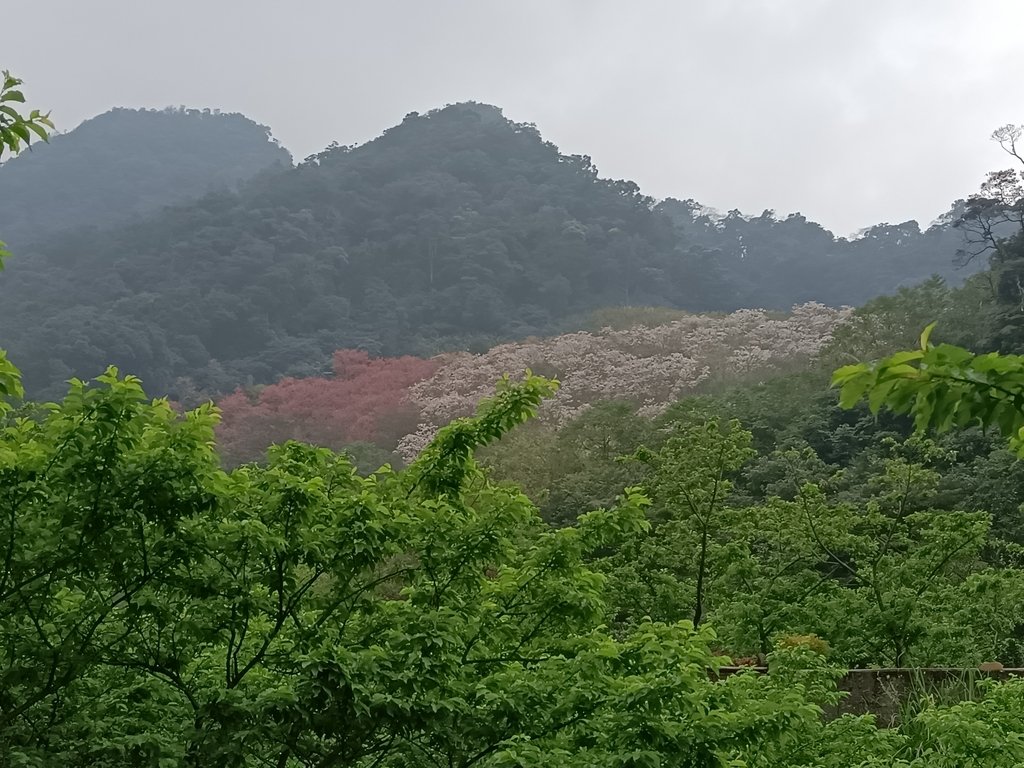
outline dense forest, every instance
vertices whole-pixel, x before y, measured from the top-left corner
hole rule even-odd
[[[868,245],[950,236],[979,272],[957,286],[936,276],[848,309],[811,301],[768,309],[697,314],[680,308],[725,306],[752,232],[802,232],[802,220],[713,218],[684,203],[669,217],[628,183],[601,181],[587,158],[567,158],[490,107],[461,105],[407,121],[364,148],[341,148],[115,229],[75,230],[15,254],[5,274],[4,343],[24,353],[33,382],[0,350],[0,766],[450,768],[1014,768],[1024,763],[1024,680],[976,683],[977,667],[1024,667],[1024,356],[1024,171],[995,172],[940,230],[880,227]],[[37,361],[72,372],[108,356],[153,375],[159,392],[209,362],[212,348],[224,356],[209,392],[240,375],[270,382],[301,360],[311,374],[238,389],[215,405],[151,399],[130,367],[71,382],[56,403],[32,402],[23,386],[51,387]],[[893,722],[835,711],[844,669],[960,666],[964,684],[949,690],[911,689]],[[16,154],[52,126],[38,111],[20,113],[20,81],[3,75],[0,151]],[[532,329],[564,333],[459,349]],[[924,251],[907,250],[907,279],[923,275]],[[698,242],[716,230],[736,240],[732,252]],[[1024,126],[995,133],[1014,157]],[[375,354],[424,351],[419,344],[449,349],[431,358]],[[193,358],[171,354],[188,337]],[[311,365],[330,349],[330,372]],[[487,313],[509,310],[507,326]]]
[[[839,237],[797,213],[779,219],[772,210],[757,216],[745,216],[735,209],[722,216],[705,210],[694,201],[669,200],[656,207],[670,217],[687,241],[715,254],[715,262],[727,277],[736,306],[782,308],[807,301],[819,301],[833,306],[860,305],[871,298],[919,283],[937,274],[955,285],[983,266],[983,260],[972,263],[962,255],[962,234],[954,224],[962,213],[964,202],[960,201],[924,230],[915,220],[894,224],[883,223],[867,228],[851,239]]]
[[[8,245],[19,249],[65,230],[107,227],[137,219],[172,204],[192,201],[210,192],[228,189],[270,167],[291,167],[291,155],[271,139],[269,130],[241,115],[188,109],[140,110],[118,108],[88,120],[66,134],[52,135],[47,143],[37,142],[30,150],[8,160],[0,168],[0,228]]]
[[[852,305],[938,272],[955,281],[965,274],[952,268],[960,237],[946,222],[921,232],[915,223],[876,227],[848,242],[799,216],[711,217],[694,203],[654,202],[631,182],[602,179],[588,156],[564,156],[531,125],[509,121],[496,107],[468,102],[408,117],[365,146],[334,146],[302,163],[112,229],[74,229],[19,250],[0,289],[0,321],[33,396],[56,397],[70,376],[94,376],[110,362],[141,375],[153,390],[182,399],[329,371],[334,350],[355,347],[376,355],[430,355],[451,350],[482,351],[500,341],[579,328],[590,310],[617,305],[673,307],[696,311],[758,307],[784,310],[809,300]],[[158,138],[187,170],[212,174],[194,187],[214,187],[230,169],[259,168],[283,152],[266,141],[265,131],[237,116],[114,112],[0,168],[0,184],[19,185],[9,221],[83,223],[98,205],[112,204],[93,224],[109,223],[125,198],[150,201],[147,190],[119,178],[122,166],[91,150],[95,141],[124,153],[121,132],[134,129],[149,138],[126,142],[133,148]],[[100,194],[77,175],[87,161],[111,166],[101,175],[120,191]],[[170,195],[178,189],[163,170],[151,180]],[[238,157],[218,150],[238,132]],[[204,164],[208,148],[222,158]],[[214,134],[201,142],[195,132]]]

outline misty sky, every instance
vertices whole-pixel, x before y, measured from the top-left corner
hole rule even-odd
[[[368,141],[408,113],[469,99],[497,104],[512,120],[532,122],[565,152],[590,154],[603,175],[636,180],[647,194],[696,199],[720,209],[801,211],[843,235],[876,222],[918,218],[924,225],[975,190],[985,171],[1010,165],[988,136],[997,125],[1024,122],[1020,86],[1024,72],[1024,3],[1020,0],[701,0],[519,0],[503,3],[480,0],[290,0],[52,0],[20,5],[5,18],[0,65],[23,78],[33,106],[47,107],[64,130],[111,107],[184,105],[238,111],[272,127],[274,134],[299,160],[335,140],[343,144]]]

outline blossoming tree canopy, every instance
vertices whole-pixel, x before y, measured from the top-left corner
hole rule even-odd
[[[408,398],[420,408],[424,418],[417,431],[403,438],[398,449],[405,457],[415,456],[439,425],[454,417],[470,413],[500,375],[529,369],[556,376],[561,384],[558,394],[542,408],[542,418],[563,426],[596,402],[620,399],[636,402],[645,416],[657,414],[702,384],[726,380],[734,382],[775,372],[801,369],[827,345],[833,331],[850,316],[850,310],[810,303],[794,307],[791,313],[782,317],[759,310],[741,310],[724,316],[692,315],[663,324],[597,332],[581,332],[497,346],[480,355],[461,353],[447,356],[433,376],[411,386]]]
[[[333,355],[333,377],[286,378],[275,384],[261,388],[251,396],[240,389],[219,401],[222,417],[218,435],[223,456],[230,465],[259,458],[270,444],[292,439],[334,448],[361,441],[393,444],[399,437],[415,427],[419,420],[419,409],[407,400],[406,395],[411,385],[430,376],[437,370],[439,362],[409,356],[396,358],[370,358],[366,351],[340,350]]]

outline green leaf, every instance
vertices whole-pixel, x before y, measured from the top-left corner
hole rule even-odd
[[[27,128],[37,134],[44,142],[48,142],[49,138],[49,135],[44,128],[40,126],[35,123],[29,122],[31,123],[26,123]]]
[[[928,347],[930,337],[937,323],[933,322],[924,328],[920,336],[920,346],[921,350],[926,350]]]
[[[849,380],[843,386],[840,393],[840,406],[845,409],[851,409],[860,401],[864,394],[872,384],[872,378],[868,375],[863,375],[859,379]]]
[[[913,360],[919,360],[923,358],[926,350],[910,350],[896,353],[885,359],[885,363],[892,365],[897,365],[909,362]]]
[[[878,381],[871,389],[868,394],[868,400],[869,408],[873,413],[877,413],[898,383],[898,380]]]
[[[908,364],[887,364],[879,370],[878,376],[879,380],[887,380],[891,378],[910,378],[917,377],[920,373],[919,369]]]
[[[31,139],[30,133],[25,123],[14,123],[8,128],[11,131],[27,143],[29,143]]]
[[[840,385],[856,376],[863,374],[869,371],[869,366],[865,363],[859,363],[845,366],[838,369],[833,373],[831,383],[833,387]]]

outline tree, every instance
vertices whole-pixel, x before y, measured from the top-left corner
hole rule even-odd
[[[492,448],[482,452],[481,461],[495,480],[513,482],[535,501],[544,520],[555,525],[572,525],[581,509],[606,506],[626,487],[638,485],[644,470],[637,462],[625,460],[642,445],[653,445],[654,432],[651,423],[637,414],[635,406],[622,401],[607,401],[588,409],[560,429],[537,421],[516,430]]]
[[[685,584],[693,590],[687,613],[695,626],[699,626],[708,612],[708,591],[721,563],[716,557],[723,543],[723,533],[728,526],[726,510],[733,476],[753,454],[750,448],[751,436],[735,421],[724,423],[710,421],[680,426],[656,453],[642,447],[634,457],[649,466],[649,474],[644,483],[652,496],[655,527],[651,535],[635,542],[638,551],[628,548],[612,560],[611,567],[619,572],[619,581],[628,580],[627,573],[644,581],[657,578],[657,570],[644,575],[644,562],[666,570],[672,575],[668,583]],[[647,600],[632,604],[628,610],[637,618],[657,612],[677,608],[668,604],[652,605]],[[661,603],[660,591],[652,587],[651,594]],[[620,600],[619,606],[629,605]]]
[[[13,105],[25,103],[24,94],[18,88],[23,82],[5,70],[0,75],[0,162],[4,159],[3,154],[16,155],[25,147],[30,147],[33,135],[47,142],[53,126],[48,113],[44,114],[37,109],[33,109],[25,116]],[[11,255],[0,240],[0,270],[2,270],[5,258]]]
[[[961,260],[965,263],[986,254],[992,253],[996,263],[1003,263],[1012,258],[1006,247],[1014,236],[1024,233],[1024,170],[1005,169],[989,173],[979,192],[969,198],[963,211],[953,226],[963,231],[965,244],[960,253]],[[1024,166],[1024,158],[1020,144],[1024,126],[1008,124],[995,130],[991,136],[1008,155]]]
[[[0,436],[0,473],[4,487],[0,597],[0,737],[5,753],[31,756],[46,733],[61,733],[91,687],[102,682],[87,676],[99,663],[125,652],[125,637],[141,631],[155,585],[188,561],[181,533],[188,520],[211,504],[211,488],[222,480],[212,465],[212,410],[203,407],[182,420],[164,403],[146,404],[137,379],[120,379],[111,370],[94,389],[76,381],[62,406],[48,410],[45,419],[20,419],[6,425]]]
[[[419,409],[407,400],[412,385],[431,376],[438,369],[438,362],[414,357],[374,358],[360,350],[337,350],[333,356],[333,371],[330,377],[285,378],[250,394],[240,389],[217,402],[223,416],[217,432],[220,448],[227,467],[263,457],[269,444],[298,440],[336,449],[354,442],[374,443],[384,448],[393,448],[399,438],[412,430],[419,420]]]
[[[963,348],[948,344],[933,345],[929,340],[934,325],[929,325],[921,335],[918,349],[899,352],[871,363],[860,363],[839,368],[833,375],[833,385],[840,389],[840,404],[848,409],[864,398],[874,413],[884,408],[900,414],[912,414],[917,431],[935,430],[939,432],[970,427],[995,428],[1008,439],[1010,448],[1019,456],[1024,456],[1024,357],[993,352],[976,355]]]
[[[23,81],[13,76],[5,70],[2,74],[2,85],[0,85],[0,160],[4,150],[15,155],[30,145],[34,135],[44,141],[48,141],[49,133],[54,127],[48,113],[44,114],[37,109],[33,109],[26,115],[19,112],[12,104],[25,104],[25,98],[19,87]]]
[[[653,497],[651,531],[629,538],[618,552],[604,556],[599,565],[609,576],[612,623],[625,629],[649,616],[666,622],[696,615],[715,629],[724,652],[743,658],[768,656],[776,643],[791,635],[817,634],[831,645],[834,659],[846,665],[976,664],[987,658],[1017,658],[1011,638],[1024,617],[1016,601],[1004,596],[999,614],[998,584],[1014,585],[1021,573],[1010,567],[987,567],[981,554],[990,543],[988,514],[980,511],[936,508],[938,473],[908,457],[939,450],[889,441],[892,456],[871,459],[872,467],[849,486],[833,481],[828,492],[813,483],[801,482],[788,497],[714,498],[728,491],[728,480],[715,474],[722,465],[735,467],[744,454],[734,451],[750,435],[739,430],[736,444],[723,433],[707,432],[709,423],[685,428],[672,461],[663,446],[661,460],[645,481]],[[961,637],[975,638],[972,648],[959,641]],[[794,466],[798,480],[806,467]],[[708,447],[727,451],[722,458]]]
[[[899,352],[875,362],[845,366],[834,373],[833,382],[840,390],[840,404],[849,408],[864,398],[874,412],[884,409],[912,415],[917,431],[978,428],[995,430],[1008,440],[1010,449],[1019,457],[1024,456],[1024,358],[994,352],[976,355],[963,348],[947,344],[934,345],[930,341],[931,325],[921,335],[918,349]],[[1010,595],[1018,593],[1020,572],[1012,567],[1003,572],[978,573],[972,580],[978,595]],[[1015,546],[996,541],[992,544],[997,561],[1009,559],[1013,567],[1018,564]],[[1020,623],[1019,607],[1007,604],[995,609],[993,615],[1013,616],[1009,630],[1015,632]],[[966,522],[975,527],[986,526],[988,521],[950,518],[949,533]]]
[[[827,546],[850,528],[853,519],[848,508],[828,503],[817,487],[809,484],[802,489],[795,500],[770,499],[760,505],[738,510],[730,516],[727,542],[722,557],[723,565],[715,581],[716,594],[720,596],[709,618],[723,643],[734,656],[765,658],[782,636],[789,634],[819,634],[833,640],[826,617],[842,589],[839,577],[845,575]],[[851,660],[840,656],[842,663]]]
[[[0,579],[0,744],[6,758],[20,765],[366,766],[451,765],[621,765],[625,755],[646,765],[683,753],[692,766],[710,766],[773,749],[794,728],[812,728],[821,711],[800,689],[759,678],[717,681],[706,674],[721,661],[710,651],[713,635],[688,623],[641,623],[619,640],[602,630],[604,579],[584,562],[647,527],[644,496],[629,489],[615,508],[583,514],[575,528],[547,529],[520,492],[487,484],[471,457],[475,448],[498,439],[533,412],[555,387],[539,378],[504,384],[476,415],[447,425],[408,470],[360,477],[346,457],[294,442],[273,448],[267,465],[222,472],[212,447],[216,413],[209,405],[180,417],[165,401],[147,401],[137,380],[109,372],[93,387],[75,381],[67,398],[38,419],[19,419],[0,432],[4,561]]]
[[[990,518],[985,512],[935,509],[931,506],[938,481],[938,473],[899,457],[883,461],[868,499],[857,509],[841,504],[826,512],[823,498],[806,515],[812,538],[824,565],[847,588],[827,595],[827,601],[817,600],[825,626],[813,628],[831,641],[846,661],[860,665],[927,666],[939,663],[976,664],[986,659],[972,657],[972,650],[946,640],[950,633],[967,633],[979,640],[975,653],[991,652],[993,647],[982,642],[980,634],[970,632],[978,617],[948,615],[975,599],[970,578],[985,569],[980,557],[989,533]]]
[[[989,173],[979,192],[968,199],[953,222],[953,226],[962,232],[963,246],[958,252],[959,262],[966,263],[988,256],[989,272],[987,279],[995,305],[991,320],[991,330],[984,342],[988,348],[1006,352],[1020,352],[1024,343],[1022,332],[1024,325],[1024,170],[1010,168]],[[1024,127],[1010,124],[993,131],[992,137],[1014,161],[1024,166],[1020,143]]]
[[[25,147],[30,146],[33,134],[44,141],[48,141],[49,131],[53,129],[53,124],[49,118],[49,113],[44,114],[35,108],[25,116],[13,105],[25,103],[25,97],[18,87],[22,84],[21,80],[12,76],[5,69],[0,77],[0,158],[2,162],[5,151],[9,154],[16,155]],[[7,412],[7,399],[23,397],[23,390],[20,373],[9,361],[4,350],[0,349],[0,418]],[[5,260],[11,255],[5,246],[4,242],[0,240],[0,271],[3,270]]]

